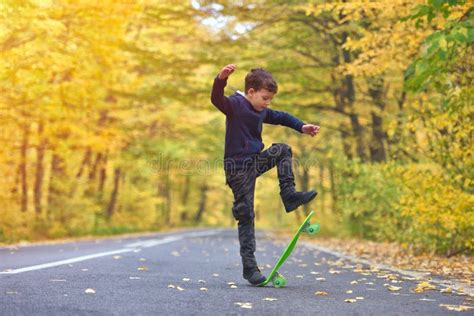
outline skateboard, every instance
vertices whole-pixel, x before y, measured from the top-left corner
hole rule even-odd
[[[271,282],[275,288],[283,287],[287,284],[287,279],[282,275],[278,272],[278,270],[289,256],[292,252],[302,231],[312,235],[316,234],[320,228],[320,224],[310,224],[309,220],[310,220],[314,213],[312,210],[300,226],[294,235],[290,242],[277,261],[271,272],[268,276],[265,281],[257,285],[257,286],[261,287],[266,285]]]

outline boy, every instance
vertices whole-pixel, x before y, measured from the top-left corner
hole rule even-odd
[[[214,81],[210,101],[222,112],[226,115],[226,132],[224,166],[226,178],[226,183],[232,190],[234,197],[232,212],[234,217],[238,222],[238,231],[243,268],[243,276],[250,284],[257,285],[266,280],[258,268],[255,256],[256,246],[254,228],[254,194],[256,178],[273,167],[277,166],[281,197],[285,208],[288,213],[300,206],[309,202],[317,195],[317,191],[301,192],[296,192],[292,167],[292,154],[290,146],[283,144],[274,144],[266,150],[262,151],[264,147],[261,136],[262,130],[262,123],[277,124],[292,128],[299,132],[315,136],[319,131],[319,126],[305,123],[287,113],[273,110],[268,108],[273,97],[277,92],[277,84],[270,73],[262,69],[252,69],[245,79],[245,95],[239,91],[229,97],[224,96],[224,88],[227,83],[227,78],[237,69],[233,63],[223,67]]]

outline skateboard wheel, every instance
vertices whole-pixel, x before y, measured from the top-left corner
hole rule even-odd
[[[310,225],[307,229],[307,232],[311,235],[313,235],[317,233],[320,229],[320,225],[318,224],[312,224],[314,225]]]
[[[282,275],[278,275],[273,281],[273,284],[275,288],[285,287],[284,286],[286,285],[287,281]]]

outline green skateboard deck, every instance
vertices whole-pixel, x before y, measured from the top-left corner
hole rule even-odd
[[[271,282],[272,282],[273,286],[277,288],[284,287],[287,282],[286,278],[282,275],[278,273],[278,270],[289,256],[292,252],[299,238],[301,232],[305,232],[313,235],[317,233],[320,228],[320,224],[310,224],[310,220],[314,213],[314,211],[311,211],[294,235],[290,242],[277,261],[271,272],[268,276],[265,281],[257,286],[264,286]]]

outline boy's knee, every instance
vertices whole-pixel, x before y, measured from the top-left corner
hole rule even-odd
[[[283,143],[273,143],[270,149],[270,153],[274,156],[278,156],[276,157],[283,156],[290,156],[292,155],[292,151],[291,146],[288,145]]]
[[[232,209],[233,215],[235,219],[236,220],[240,222],[250,221],[254,219],[254,213],[251,206],[247,201],[243,201],[235,203]]]

